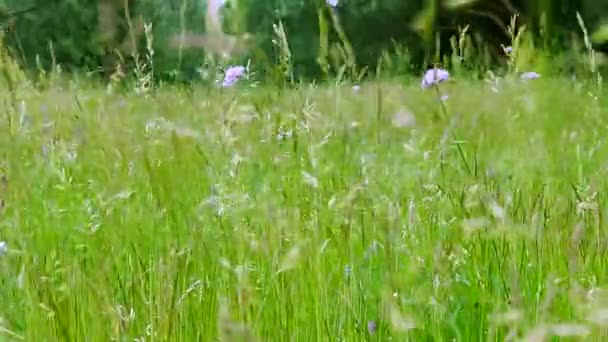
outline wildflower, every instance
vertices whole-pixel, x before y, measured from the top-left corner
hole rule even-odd
[[[331,6],[329,7],[334,7],[334,8],[338,6],[338,4],[339,0],[326,0],[327,5]]]
[[[235,66],[228,68],[225,73],[223,83],[223,87],[230,87],[234,85],[239,79],[245,75],[246,71],[245,67],[243,66]]]
[[[0,241],[0,255],[6,254],[8,251],[7,243],[4,241]]]
[[[513,48],[510,46],[506,46],[508,47],[503,47],[503,50],[506,55],[509,55],[513,52]]]
[[[541,74],[540,74],[536,72],[524,72],[526,73],[522,73],[520,77],[524,80],[530,80],[537,79],[541,77]]]
[[[447,81],[449,78],[449,72],[443,69],[434,68],[426,71],[421,84],[422,88],[428,88],[434,85]]]
[[[358,92],[360,89],[360,85],[354,85],[352,88],[352,89],[354,92]]]
[[[441,98],[441,100],[445,102],[446,101],[448,100],[449,96],[447,95],[442,95]]]
[[[377,329],[377,325],[375,321],[371,320],[367,322],[367,326],[369,334],[374,335]]]

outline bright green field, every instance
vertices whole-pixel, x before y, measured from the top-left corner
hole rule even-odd
[[[526,83],[512,77],[495,83],[457,79],[440,90],[449,94],[444,113],[436,91],[420,89],[419,80],[363,84],[357,93],[348,85],[283,89],[241,86],[228,90],[160,88],[155,96],[145,97],[71,82],[39,92],[24,84],[11,95],[3,89],[0,153],[0,167],[5,175],[1,195],[6,205],[0,217],[0,238],[7,246],[0,259],[0,341],[55,341],[279,341],[462,341],[547,340],[552,335],[596,342],[608,337],[608,230],[605,191],[608,187],[608,119],[605,102],[591,94],[598,92],[568,79],[546,77]]]

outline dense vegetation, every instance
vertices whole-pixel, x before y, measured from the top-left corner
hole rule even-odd
[[[512,40],[507,30],[513,16],[518,14],[517,26],[526,25],[529,32],[534,33],[536,46],[556,52],[571,47],[573,34],[581,41],[582,33],[575,14],[580,12],[590,33],[601,24],[602,15],[608,14],[608,5],[589,0],[530,1],[514,0],[444,0],[391,0],[377,1],[360,0],[340,1],[334,11],[322,0],[291,1],[275,0],[226,0],[223,10],[223,31],[237,36],[246,32],[253,34],[254,42],[245,53],[233,57],[232,62],[244,63],[249,57],[260,74],[271,75],[277,62],[276,46],[271,42],[277,37],[273,25],[281,23],[289,43],[294,77],[318,77],[328,70],[335,74],[339,66],[346,62],[375,71],[380,60],[398,56],[393,71],[401,73],[416,70],[438,60],[436,37],[440,37],[442,53],[449,55],[451,51],[450,37],[459,35],[459,30],[470,24],[469,34],[481,56],[490,55],[475,61],[476,66],[501,62],[500,44],[507,44]],[[199,68],[215,64],[207,58],[205,49],[178,49],[170,44],[171,37],[184,31],[202,34],[207,30],[205,19],[207,5],[205,1],[171,0],[30,0],[24,1],[4,0],[4,7],[8,13],[18,12],[6,20],[7,42],[14,57],[31,70],[48,69],[58,63],[65,69],[83,68],[101,73],[100,68],[112,69],[117,61],[117,50],[127,61],[133,53],[131,38],[135,38],[139,58],[145,55],[146,37],[143,24],[151,25],[148,39],[153,39],[155,75],[164,79],[200,79]],[[32,11],[18,13],[32,6]],[[129,17],[124,14],[126,3]]]
[[[608,189],[608,109],[600,49],[608,42],[608,27],[601,24],[602,4],[580,1],[340,1],[334,8],[322,1],[237,0],[226,3],[222,22],[206,14],[207,4],[191,1],[131,1],[127,23],[120,0],[52,1],[7,2],[5,46],[0,55],[0,325],[0,341],[545,341],[557,339],[601,341],[608,337],[608,248],[605,193]],[[122,66],[116,52],[128,57]]]

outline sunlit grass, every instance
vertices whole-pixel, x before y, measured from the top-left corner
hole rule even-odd
[[[14,99],[5,101],[0,147],[2,171],[6,178],[1,195],[5,205],[0,221],[0,237],[7,249],[0,258],[0,337],[9,340],[182,341],[243,340],[277,341],[372,340],[502,340],[511,335],[538,341],[551,334],[600,340],[605,337],[607,275],[605,202],[608,125],[600,96],[569,80],[546,76],[525,82],[514,78],[472,83],[463,78],[441,86],[440,93],[420,88],[419,80],[336,86],[302,87],[290,90],[247,87],[246,82],[231,90],[160,88],[154,96],[133,95],[75,83],[38,92],[28,86],[16,89]],[[448,95],[443,112],[438,95]]]

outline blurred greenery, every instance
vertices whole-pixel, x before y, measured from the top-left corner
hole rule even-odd
[[[385,51],[401,56],[396,71],[407,72],[437,61],[437,40],[443,53],[450,54],[450,37],[458,34],[458,29],[470,24],[470,31],[482,38],[475,44],[488,44],[491,55],[490,62],[500,59],[500,44],[509,44],[510,39],[507,29],[512,16],[519,12],[519,24],[524,23],[537,38],[536,44],[547,49],[560,49],[569,45],[573,34],[580,35],[581,31],[576,19],[576,11],[581,12],[589,30],[600,25],[602,18],[608,14],[608,3],[588,0],[482,0],[478,1],[462,0],[342,0],[336,9],[331,9],[321,0],[226,0],[224,12],[224,32],[237,35],[247,32],[254,34],[256,47],[249,54],[232,59],[231,63],[243,63],[250,57],[260,74],[273,69],[278,54],[272,41],[274,37],[273,24],[283,22],[290,47],[294,74],[298,77],[316,77],[322,74],[323,68],[318,61],[321,37],[319,26],[320,18],[325,18],[329,26],[327,39],[330,51],[343,42],[336,29],[342,29],[345,36],[354,51],[357,65],[373,71]],[[203,49],[178,49],[168,44],[170,37],[182,31],[205,33],[206,1],[176,0],[31,0],[3,0],[0,4],[5,13],[3,20],[8,50],[29,70],[50,69],[56,63],[68,70],[84,70],[100,72],[117,60],[107,57],[115,54],[113,49],[129,38],[129,22],[125,18],[124,3],[128,4],[131,25],[135,26],[138,18],[152,25],[155,75],[163,79],[171,78],[192,79],[200,76],[197,69],[209,61]],[[104,3],[114,5],[114,13],[120,20],[115,22],[111,42],[102,39],[104,29],[100,28],[99,5]],[[145,38],[141,31],[136,35],[140,50],[145,47]],[[26,13],[9,15],[34,5],[35,10]]]

